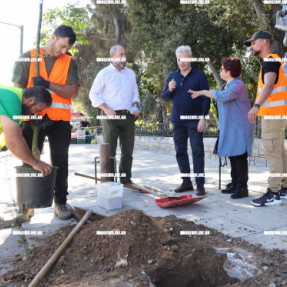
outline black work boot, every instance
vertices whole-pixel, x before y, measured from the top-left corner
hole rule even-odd
[[[65,220],[70,219],[72,217],[72,213],[68,208],[66,204],[63,204],[55,203],[54,210],[54,214],[60,218],[58,219]]]
[[[221,193],[226,194],[231,194],[235,191],[236,187],[233,183],[228,183],[230,184],[227,184],[225,189],[221,190]]]
[[[237,199],[241,198],[248,197],[248,188],[246,187],[239,187],[241,188],[236,188],[234,192],[231,196],[232,199]]]

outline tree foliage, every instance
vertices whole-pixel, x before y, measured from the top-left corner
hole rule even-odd
[[[87,113],[92,117],[91,122],[94,125],[98,125],[101,123],[95,119],[100,112],[100,110],[92,107],[88,95],[94,80],[98,72],[109,64],[109,62],[98,62],[96,58],[109,58],[109,52],[111,47],[116,44],[126,45],[127,40],[127,36],[130,30],[130,26],[127,20],[127,7],[120,5],[97,5],[95,0],[93,0],[89,10],[92,15],[85,30],[85,35],[91,44],[88,46],[83,46],[79,47],[79,52],[74,56],[79,66],[79,73],[81,77],[81,89],[77,101],[81,101],[83,108],[82,112]],[[127,61],[132,62],[132,61],[129,55]]]
[[[89,40],[87,40],[85,33],[85,29],[89,19],[88,12],[85,8],[77,7],[79,3],[74,4],[76,5],[68,4],[62,9],[58,8],[52,9],[48,9],[43,15],[43,21],[41,35],[41,44],[46,45],[54,31],[58,26],[62,25],[66,25],[71,26],[77,35],[77,40],[74,46],[70,49],[70,53],[73,55],[78,52],[77,45],[81,45],[86,46],[90,44]]]
[[[180,1],[168,0],[128,0],[126,5],[97,5],[95,0],[91,0],[91,4],[88,9],[91,16],[88,22],[88,10],[70,5],[61,10],[57,9],[51,10],[44,17],[44,22],[49,24],[44,30],[43,39],[47,38],[55,27],[62,23],[72,26],[78,34],[79,44],[75,58],[78,64],[81,81],[81,90],[76,102],[80,111],[94,117],[100,112],[92,107],[88,95],[96,74],[110,63],[106,62],[98,62],[97,58],[109,57],[109,49],[115,44],[121,44],[127,47],[127,54],[128,66],[136,72],[141,99],[142,118],[155,122],[163,122],[167,124],[171,107],[170,103],[166,105],[161,99],[161,95],[167,75],[177,69],[175,51],[178,46],[190,44],[195,58],[209,58],[210,62],[205,63],[199,62],[193,63],[194,66],[205,71],[211,88],[218,88],[221,84],[218,73],[222,58],[229,56],[240,57],[243,68],[242,77],[248,87],[251,99],[256,95],[257,79],[261,63],[258,57],[254,57],[245,47],[244,41],[252,36],[258,29],[265,29],[272,33],[275,39],[273,48],[281,56],[283,52],[282,42],[283,33],[274,29],[275,22],[274,17],[276,11],[281,9],[281,5],[263,5],[262,0],[211,0],[209,5],[181,5]],[[94,120],[93,124],[99,124]]]
[[[147,66],[146,70],[150,77],[156,79],[156,89],[154,96],[160,96],[163,88],[162,84],[169,73],[177,69],[176,57],[174,53],[177,47],[183,45],[190,45],[193,52],[193,57],[210,57],[210,62],[205,64],[201,63],[194,63],[193,66],[205,70],[211,88],[219,88],[218,73],[222,58],[229,56],[240,56],[243,67],[242,77],[248,86],[251,98],[255,95],[258,74],[260,66],[260,61],[248,52],[244,44],[245,40],[249,38],[260,28],[264,28],[275,34],[272,26],[270,26],[275,12],[274,5],[265,5],[259,0],[235,0],[231,1],[221,0],[211,0],[209,5],[181,5],[180,1],[166,0],[151,1],[129,0],[129,19],[132,27],[132,31],[129,37],[128,48],[137,52],[135,56],[140,58]],[[261,8],[256,12],[255,4]],[[277,42],[283,41],[278,37]]]

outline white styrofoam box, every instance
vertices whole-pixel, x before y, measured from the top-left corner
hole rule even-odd
[[[99,197],[98,196],[97,201],[98,206],[99,206],[108,210],[118,209],[122,208],[122,197],[113,197],[111,198]]]
[[[106,182],[104,183],[100,183],[96,185],[97,195],[98,198],[108,198],[119,197],[123,197],[123,185],[119,183],[113,182]]]
[[[113,182],[108,182],[104,183],[100,183],[96,185],[97,195],[97,202],[98,206],[102,207],[108,210],[117,209],[122,208],[123,196],[123,185],[119,183]]]

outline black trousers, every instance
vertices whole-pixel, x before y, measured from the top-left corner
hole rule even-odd
[[[243,188],[247,187],[248,177],[248,155],[246,151],[244,154],[236,156],[229,157],[231,165],[231,172],[232,184],[238,188],[244,187]]]
[[[65,204],[67,200],[68,191],[68,154],[69,146],[71,138],[71,126],[69,122],[65,121],[52,121],[50,126],[43,128],[39,128],[39,133],[38,146],[40,151],[42,151],[45,137],[48,136],[50,151],[51,161],[53,166],[57,166],[59,168],[57,172],[54,195],[54,199],[55,203]],[[29,122],[23,122],[23,135],[26,140],[29,147],[31,148],[32,146],[33,131],[31,127]]]

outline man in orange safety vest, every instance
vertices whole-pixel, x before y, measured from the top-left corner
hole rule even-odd
[[[16,87],[25,88],[35,86],[42,86],[50,90],[52,98],[52,106],[41,113],[44,118],[40,121],[39,144],[39,149],[42,150],[45,136],[48,137],[50,148],[52,165],[59,167],[57,174],[54,197],[55,204],[54,209],[55,214],[62,220],[69,219],[73,214],[66,204],[68,192],[68,152],[71,136],[71,124],[70,126],[71,115],[70,111],[72,104],[71,99],[76,98],[78,94],[79,86],[78,70],[77,65],[70,55],[68,55],[68,51],[76,41],[76,35],[72,28],[65,25],[60,25],[54,32],[48,44],[40,49],[39,56],[39,76],[36,77],[36,50],[31,50],[25,53],[16,61],[13,72],[13,77],[12,81]],[[32,145],[32,130],[28,121],[23,124],[23,134],[30,148]],[[22,221],[28,220],[33,214],[33,209],[25,209],[20,212],[22,215]]]
[[[255,206],[272,206],[281,205],[281,199],[287,199],[287,152],[284,144],[285,140],[285,131],[287,124],[287,80],[282,66],[284,62],[277,54],[272,53],[271,47],[272,35],[264,31],[258,31],[249,39],[244,43],[248,46],[255,56],[260,56],[264,61],[261,67],[259,76],[257,93],[255,102],[251,110],[249,111],[248,118],[250,122],[255,122],[257,115],[261,117],[261,124],[262,129],[261,134],[262,142],[265,156],[270,166],[270,175],[268,181],[268,185],[267,192],[261,197],[250,202]]]

